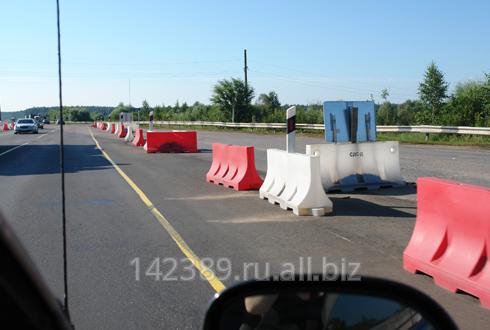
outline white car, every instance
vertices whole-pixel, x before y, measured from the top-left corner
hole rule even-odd
[[[14,134],[23,133],[27,133],[38,134],[38,127],[37,123],[34,119],[28,118],[24,118],[26,119],[18,119],[15,125],[14,130]]]

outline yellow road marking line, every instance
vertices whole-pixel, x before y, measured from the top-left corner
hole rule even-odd
[[[175,242],[182,252],[191,262],[198,271],[202,274],[217,293],[221,292],[225,287],[223,283],[218,279],[212,270],[205,266],[196,254],[191,249],[180,235],[158,209],[154,205],[142,190],[135,184],[133,180],[126,175],[122,170],[102,148],[90,129],[89,127],[89,132],[98,149],[101,151],[104,156],[112,165],[115,169],[134,191],[139,197]]]

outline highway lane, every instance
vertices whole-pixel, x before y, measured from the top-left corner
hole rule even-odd
[[[323,218],[301,218],[259,199],[256,192],[239,192],[205,183],[204,176],[211,163],[210,142],[221,142],[256,145],[257,168],[265,174],[265,148],[283,146],[283,136],[261,136],[239,133],[199,132],[201,154],[145,154],[142,149],[133,147],[109,134],[93,129],[96,138],[107,153],[154,203],[202,260],[230,262],[232,272],[216,272],[227,286],[245,277],[253,277],[255,269],[262,276],[269,266],[272,273],[282,271],[287,262],[293,264],[296,270],[310,258],[313,270],[321,271],[323,256],[333,265],[360,262],[362,273],[391,278],[410,284],[429,294],[446,307],[463,329],[484,328],[490,321],[490,312],[483,310],[473,298],[449,293],[435,286],[429,278],[408,274],[401,269],[401,254],[411,234],[415,215],[414,190],[410,187],[400,190],[384,190],[383,195],[361,193],[333,196],[335,216]],[[153,277],[142,275],[137,282],[131,260],[139,256],[142,267],[148,266],[155,257],[183,258],[182,252],[128,185],[95,148],[86,126],[70,126],[66,127],[67,197],[69,240],[69,284],[73,319],[78,328],[199,328],[207,301],[214,291],[208,283],[201,279],[185,281],[155,281]],[[55,133],[31,143],[33,148],[22,147],[0,158],[0,186],[9,188],[0,190],[0,206],[25,244],[50,285],[61,298],[61,239],[59,217],[59,178],[56,174],[58,158]],[[448,154],[471,157],[471,169],[485,168],[486,150],[435,148],[426,156],[424,147],[402,146],[401,156],[403,173],[417,173],[418,168],[406,170],[403,159],[428,165],[427,157],[435,164],[443,163]],[[450,172],[474,180],[478,175],[452,166]],[[1,136],[0,145],[13,145],[33,136],[9,137],[3,143]],[[301,149],[312,138],[298,138],[298,145]],[[185,271],[179,262],[175,275],[183,275]],[[162,265],[162,271],[169,271],[170,264]]]
[[[136,201],[133,193],[95,147],[85,127],[67,127],[65,138],[68,245],[69,291],[71,316],[78,329],[133,329],[138,327],[147,328],[192,328],[201,323],[204,311],[213,291],[205,281],[178,282],[167,282],[151,280],[144,276],[137,282],[134,267],[130,265],[131,260],[141,258],[141,273],[145,274],[146,266],[156,257],[182,259],[181,252],[141,202]],[[58,137],[54,132],[0,158],[0,208],[28,250],[49,285],[61,300],[63,292],[60,205]],[[35,136],[13,136],[8,145],[14,145],[16,137],[22,141]]]

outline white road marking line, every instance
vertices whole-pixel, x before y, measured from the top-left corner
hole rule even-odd
[[[326,229],[326,231],[341,239],[352,243],[352,240],[349,239],[333,231]]]
[[[29,141],[29,142],[24,143],[20,145],[14,147],[2,153],[0,153],[0,157],[6,154],[23,146],[30,144],[33,141]],[[41,135],[35,139],[39,139],[43,137],[48,134],[50,133],[46,133],[46,134]]]
[[[27,143],[22,144],[7,150],[8,151],[6,151],[2,153],[0,153],[0,156],[2,156],[10,152],[19,148],[28,144],[29,144],[29,142],[25,142]]]

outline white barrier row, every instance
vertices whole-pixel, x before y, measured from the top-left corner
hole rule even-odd
[[[275,149],[267,149],[267,172],[265,180],[260,189],[259,193],[260,199],[268,199],[270,203],[278,203],[282,209],[292,209],[294,214],[299,215],[310,215],[321,216],[332,211],[332,203],[325,193],[321,184],[320,169],[320,157],[294,153],[287,153],[286,151]]]
[[[320,157],[320,167],[321,179],[323,187],[326,191],[352,191],[358,188],[375,189],[385,186],[394,186],[403,185],[404,181],[401,175],[400,169],[399,152],[399,144],[395,141],[387,141],[383,142],[370,142],[353,144],[349,143],[338,143],[306,145],[306,154],[311,155],[315,155]]]

